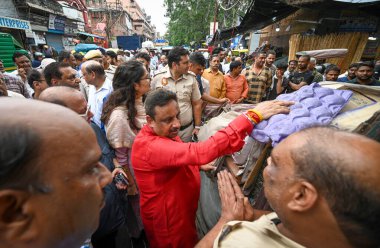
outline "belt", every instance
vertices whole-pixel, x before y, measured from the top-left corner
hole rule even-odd
[[[192,121],[188,124],[180,127],[180,131],[182,131],[186,129],[192,125],[193,123],[193,121]]]

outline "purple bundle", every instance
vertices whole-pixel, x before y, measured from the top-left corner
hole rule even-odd
[[[273,116],[269,119],[261,122],[254,129],[251,134],[254,139],[265,143],[271,140],[273,146],[277,145],[284,138],[293,133],[312,126],[319,125],[326,125],[330,124],[332,120],[346,104],[352,95],[352,92],[347,90],[337,90],[321,87],[318,83],[314,83],[303,87],[297,91],[289,94],[283,94],[277,97],[277,100],[293,101],[296,103],[290,107],[290,114],[280,114]]]

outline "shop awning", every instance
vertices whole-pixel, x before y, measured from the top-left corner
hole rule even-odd
[[[105,37],[99,36],[97,35],[84,32],[78,32],[78,35],[81,36],[81,35],[85,36],[89,37],[88,36],[101,39],[105,39]]]
[[[308,1],[274,0],[253,0],[240,25],[238,26],[223,30],[218,30],[213,38],[212,42],[230,39],[238,34],[242,34],[250,31],[259,30],[267,26],[277,22],[296,12],[299,9],[303,8],[329,10],[339,10],[343,8],[359,9],[373,15],[378,15],[380,8],[380,1],[332,1],[328,0],[314,1]]]
[[[277,22],[295,12],[299,9],[289,5],[281,1],[265,0],[257,0],[252,2],[245,15],[240,25],[238,26],[223,30],[218,30],[213,39],[213,42],[220,40],[225,40],[246,32],[252,30],[259,30],[273,23]]]
[[[19,42],[12,36],[13,43],[16,48],[20,49],[24,49],[24,48],[21,44],[20,42]]]

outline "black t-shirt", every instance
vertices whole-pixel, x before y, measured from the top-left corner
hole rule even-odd
[[[289,76],[289,81],[293,83],[298,85],[299,84],[302,82],[304,82],[308,85],[309,85],[313,82],[314,76],[312,71],[308,70],[304,72],[299,72],[297,71],[293,73]],[[288,85],[286,89],[286,93],[294,92],[294,90]]]

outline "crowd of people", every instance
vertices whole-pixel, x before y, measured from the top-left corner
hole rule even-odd
[[[90,237],[92,247],[331,247],[379,247],[380,191],[379,143],[364,137],[324,127],[313,127],[291,135],[274,148],[263,173],[265,193],[273,213],[253,209],[230,173],[223,171],[218,173],[218,185],[222,208],[220,220],[204,238],[198,239],[195,222],[200,190],[200,170],[207,171],[216,169],[212,163],[217,157],[239,151],[243,147],[245,138],[258,123],[276,114],[289,113],[292,102],[274,100],[278,95],[294,92],[314,82],[333,81],[371,86],[380,86],[374,71],[375,64],[367,62],[353,63],[343,75],[337,65],[330,65],[318,72],[316,59],[305,54],[287,64],[274,64],[277,54],[272,50],[256,52],[252,57],[252,65],[247,65],[245,56],[230,57],[223,48],[217,48],[208,56],[200,52],[190,52],[182,47],[175,47],[166,55],[143,49],[134,54],[101,49],[92,50],[84,54],[61,51],[56,59],[46,58],[36,51],[33,62],[26,54],[14,52],[13,59],[18,69],[8,74],[0,60],[0,96],[7,96],[0,99],[0,209],[0,247],[79,247]],[[223,129],[205,141],[195,142],[202,125],[202,114],[205,104],[226,104],[254,104],[254,108],[244,112]]]

